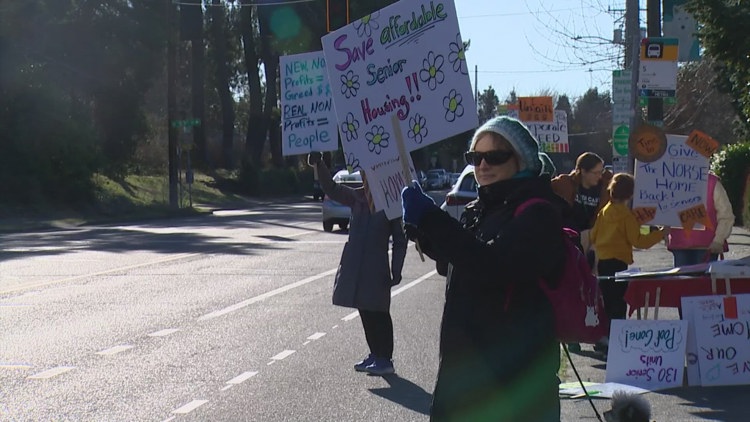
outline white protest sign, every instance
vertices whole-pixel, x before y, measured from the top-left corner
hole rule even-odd
[[[707,194],[707,184],[709,168],[709,160],[687,144],[688,136],[667,135],[667,147],[662,157],[652,162],[635,161],[635,186],[633,202],[633,210],[636,215],[647,215],[650,217],[638,220],[644,223],[666,225],[674,227],[691,228],[703,221],[707,215],[705,205]]]
[[[682,386],[688,321],[662,320],[612,320],[611,325],[605,382],[615,382],[652,390],[658,390]]]
[[[322,42],[344,151],[355,159],[368,178],[368,183],[377,179],[389,183],[410,183],[402,174],[400,182],[395,175],[371,175],[370,173],[385,170],[399,155],[396,143],[399,133],[406,151],[412,151],[475,128],[478,122],[475,103],[469,79],[464,47],[460,34],[453,0],[403,0],[364,17],[323,37]],[[383,191],[382,186],[370,184],[376,210],[392,208],[400,213],[400,194],[391,202],[387,196],[390,189]]]
[[[689,386],[697,386],[701,385],[700,374],[700,369],[698,357],[698,349],[695,330],[695,310],[699,305],[702,297],[681,297],[682,313],[682,319],[688,322],[688,330],[686,348],[687,381]]]
[[[552,153],[565,153],[569,152],[567,113],[563,110],[554,110],[554,122],[544,122],[524,121],[524,123],[532,134],[539,142],[541,152]],[[507,114],[510,117],[519,118],[519,111],[516,109],[510,109]]]
[[[282,155],[286,156],[308,153],[312,151],[332,151],[338,149],[338,137],[336,117],[322,51],[280,56],[280,74],[282,121]]]
[[[731,297],[717,296],[703,296],[696,299],[698,303],[693,306],[693,320],[695,328],[701,385],[706,386],[750,384],[750,295],[739,295]]]

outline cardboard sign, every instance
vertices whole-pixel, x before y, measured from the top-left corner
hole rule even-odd
[[[352,156],[367,174],[368,181],[381,180],[385,185],[410,182],[403,177],[399,179],[387,175],[374,175],[369,173],[383,171],[399,159],[392,116],[397,116],[406,151],[412,151],[475,128],[478,122],[476,107],[454,4],[452,0],[402,0],[328,34],[321,39],[344,151]],[[401,212],[400,194],[393,198],[386,197],[383,192],[373,188],[373,197],[376,209],[385,209],[388,216],[399,216]],[[393,186],[393,191],[400,191],[402,186]]]
[[[689,146],[708,159],[719,147],[719,143],[708,135],[698,130],[693,130],[688,136],[686,143]]]
[[[692,320],[695,331],[701,385],[706,386],[750,384],[750,295],[736,295],[735,309],[728,310],[736,314],[737,318],[727,318],[727,310],[725,306],[725,296],[705,296],[692,298]]]
[[[656,214],[656,207],[640,207],[638,208],[634,208],[632,211],[638,223],[642,225],[649,222],[653,220]]]
[[[332,151],[338,149],[338,133],[336,127],[336,118],[323,52],[319,51],[280,57],[280,69],[282,137],[282,155],[286,156],[308,153],[312,151]]]
[[[656,212],[650,223],[678,227],[702,229],[704,226],[694,227],[699,223],[705,225],[707,221],[703,221],[698,207],[705,208],[709,167],[708,159],[686,144],[687,136],[667,135],[667,145],[661,158],[652,162],[635,161],[635,185],[633,201],[633,209],[646,208],[655,208]]]
[[[642,125],[634,132],[630,134],[629,144],[632,155],[638,160],[644,162],[652,162],[661,158],[666,150],[667,146],[667,140],[663,131],[659,128],[649,125]]]
[[[553,122],[555,112],[551,95],[541,97],[518,97],[520,121],[528,122]]]
[[[554,110],[554,122],[532,121],[526,121],[520,118],[520,112],[515,108],[509,108],[507,115],[523,121],[527,126],[532,134],[539,142],[541,152],[552,153],[565,153],[569,152],[568,128],[567,123],[567,113],[563,110]]]
[[[687,321],[663,320],[612,320],[610,335],[605,382],[615,382],[652,390],[666,389],[681,386],[683,381],[683,371],[688,325]]]

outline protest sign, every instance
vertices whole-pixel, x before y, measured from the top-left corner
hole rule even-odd
[[[367,175],[368,183],[377,180],[388,186],[405,184],[415,176],[369,174],[398,167],[399,154],[393,116],[401,133],[406,151],[412,151],[475,128],[477,124],[476,104],[469,79],[464,46],[461,38],[454,3],[450,0],[402,0],[364,17],[323,37],[322,43],[344,151]],[[372,191],[376,209],[385,209],[389,217],[400,215],[400,194],[392,198],[391,189],[377,189]]]
[[[335,112],[333,105],[323,52],[319,51],[280,57],[280,74],[282,121],[282,155],[286,156],[308,153],[312,151],[332,151],[338,149],[338,136]]]
[[[687,329],[688,321],[662,320],[612,320],[611,325],[605,382],[615,382],[652,390],[658,390],[682,386]]]
[[[667,135],[667,145],[661,157],[649,162],[635,161],[635,186],[633,202],[633,210],[641,224],[658,224],[684,228],[688,232],[695,228],[699,229],[710,223],[706,213],[707,184],[709,165],[708,158],[686,143],[688,136]]]
[[[692,321],[694,325],[701,385],[706,386],[750,384],[750,295],[739,295],[730,297],[718,296],[702,296],[693,298]]]
[[[558,153],[569,152],[568,130],[567,121],[567,113],[563,110],[554,110],[554,119],[552,122],[542,121],[525,121],[519,118],[521,115],[518,109],[508,109],[507,116],[522,120],[534,137],[539,141],[540,151],[548,153]]]

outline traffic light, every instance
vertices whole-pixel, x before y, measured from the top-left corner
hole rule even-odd
[[[349,0],[326,0],[326,15],[327,31],[329,32],[334,31],[348,24],[349,22]]]

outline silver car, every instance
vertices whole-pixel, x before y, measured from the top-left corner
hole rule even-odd
[[[322,219],[324,231],[329,232],[333,230],[334,225],[338,225],[341,230],[348,230],[349,221],[351,216],[351,211],[350,207],[333,200],[327,195],[325,195],[322,204]],[[347,170],[339,170],[333,177],[333,182],[341,184],[345,184],[354,188],[360,187],[363,184],[361,175],[358,171],[350,174]]]
[[[460,217],[466,205],[478,197],[478,186],[474,174],[474,167],[468,164],[461,173],[450,191],[446,194],[446,198],[440,208],[449,213],[454,218],[460,221]]]

